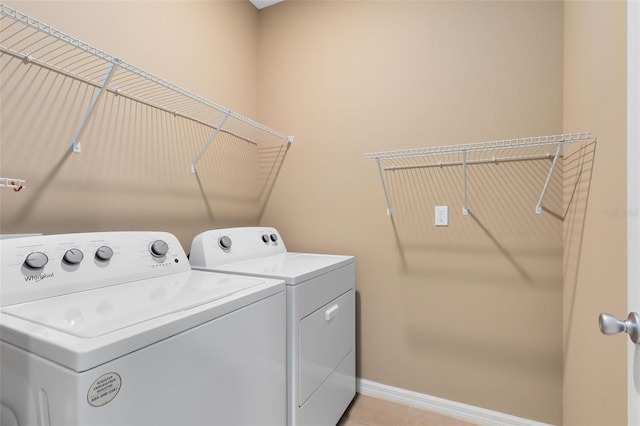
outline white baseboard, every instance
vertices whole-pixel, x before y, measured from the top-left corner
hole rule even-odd
[[[357,377],[356,387],[358,393],[434,412],[463,420],[480,425],[495,426],[551,426],[551,425],[474,406],[415,392],[378,383]]]

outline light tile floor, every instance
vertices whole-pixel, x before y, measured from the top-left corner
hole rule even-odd
[[[363,395],[357,394],[349,408],[340,421],[337,426],[475,426],[477,425],[457,419],[407,406]]]

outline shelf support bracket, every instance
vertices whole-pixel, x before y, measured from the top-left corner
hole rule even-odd
[[[381,180],[387,206],[387,214],[388,216],[392,216],[392,210],[388,193],[388,191],[384,177],[379,157],[376,160]]]
[[[220,121],[213,129],[213,130],[197,154],[192,161],[191,166],[191,173],[196,173],[196,169],[195,166],[197,162],[206,150],[213,140],[218,132],[222,127],[225,122],[230,115],[230,111],[227,111],[224,115]]]
[[[467,149],[463,150],[462,149],[463,172],[463,203],[462,214],[466,216],[469,214],[467,203]]]
[[[111,80],[114,75],[120,60],[115,58],[108,70],[102,82],[99,87],[97,87],[95,91],[88,107],[72,139],[70,147],[74,153],[80,153],[80,147],[79,140],[84,132],[94,110],[99,100],[106,91]]]
[[[549,185],[555,168],[563,146],[564,145],[564,141],[558,143],[558,146],[551,166],[540,196],[540,197],[535,209],[535,213],[538,215],[542,214],[543,209],[542,205],[544,197]]]

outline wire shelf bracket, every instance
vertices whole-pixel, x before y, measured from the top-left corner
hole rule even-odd
[[[95,88],[92,99],[71,140],[71,148],[75,153],[80,151],[80,140],[100,100],[108,92],[194,122],[213,130],[203,148],[208,147],[217,133],[225,133],[251,143],[278,142],[284,145],[293,143],[293,136],[284,134],[230,110],[216,103],[136,67],[85,42],[75,38],[5,4],[0,1],[0,53],[20,59],[25,64],[35,65],[79,81]],[[202,147],[191,165],[191,170],[195,171],[195,164],[204,151]]]
[[[195,174],[196,170],[195,166],[197,162],[206,150],[215,137],[219,130],[227,119],[230,113],[226,113],[223,117],[217,126],[215,126],[213,130],[197,154],[194,158],[191,164],[191,172]]]
[[[386,211],[388,216],[392,216],[392,209],[388,192],[387,186],[384,178],[384,174],[381,166],[380,159],[376,159],[379,172],[382,183],[384,193],[387,206],[387,211]]]
[[[564,146],[571,143],[593,140],[591,132],[583,132],[525,138],[440,146],[370,153],[365,154],[365,158],[375,160],[378,168],[387,207],[387,215],[392,217],[392,208],[387,184],[384,172],[391,171],[421,168],[439,168],[455,166],[462,166],[463,192],[463,200],[462,215],[469,215],[468,198],[468,167],[472,165],[519,161],[544,160],[553,159],[535,209],[535,214],[541,215],[543,211],[543,201]],[[526,155],[518,154],[518,151],[527,151]],[[431,162],[423,160],[432,158]],[[548,149],[555,147],[554,151]]]
[[[546,192],[550,183],[552,176],[563,147],[565,142],[559,142],[550,168],[545,182],[538,202],[535,209],[535,213],[538,215],[542,214],[543,209],[542,205],[544,198]]]
[[[467,150],[463,148],[462,152],[463,164],[463,203],[462,214],[466,216],[469,212],[467,204]]]
[[[118,59],[114,58],[113,62],[109,68],[104,78],[99,87],[94,90],[94,94],[84,115],[71,141],[71,148],[74,153],[80,153],[80,139],[85,130],[93,112],[97,104],[103,95],[113,76],[120,61]]]

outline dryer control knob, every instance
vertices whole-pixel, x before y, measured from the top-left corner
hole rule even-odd
[[[262,241],[266,244],[268,243],[270,239],[269,235],[265,234],[263,234],[261,238],[262,238]]]
[[[271,241],[275,242],[279,239],[278,238],[277,234],[273,233],[270,236]]]
[[[106,246],[103,246],[99,247],[95,254],[95,257],[99,260],[104,261],[108,261],[112,258],[113,254],[113,250],[110,247]]]
[[[81,250],[77,249],[74,248],[66,251],[63,257],[63,259],[66,263],[71,264],[73,265],[78,264],[82,261],[83,257],[83,253]]]
[[[228,250],[230,249],[232,245],[232,241],[230,237],[226,236],[223,236],[218,239],[218,243],[220,247],[224,250]]]
[[[168,252],[169,251],[169,247],[167,243],[165,241],[161,240],[156,240],[151,244],[150,249],[151,254],[155,257],[161,257],[165,256]]]
[[[48,258],[45,253],[39,252],[31,252],[26,258],[24,263],[29,267],[34,269],[38,269],[44,267],[48,262]]]

